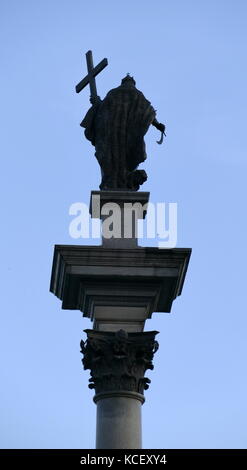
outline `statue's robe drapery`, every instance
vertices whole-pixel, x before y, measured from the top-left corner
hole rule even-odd
[[[81,126],[85,128],[85,136],[94,145],[96,150],[95,155],[100,165],[102,172],[102,178],[101,189],[128,188],[128,177],[137,167],[142,162],[146,159],[144,136],[155,117],[155,111],[148,100],[144,96],[135,86],[127,84],[122,85],[110,91],[102,102],[100,99],[90,108],[82,122]]]

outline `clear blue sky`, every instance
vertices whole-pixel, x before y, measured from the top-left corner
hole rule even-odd
[[[102,98],[128,72],[135,77],[138,86],[158,111],[158,118],[167,124],[167,138],[163,147],[154,143],[159,134],[152,128],[146,137],[148,159],[144,166],[150,178],[143,188],[151,192],[151,201],[178,202],[178,247],[192,247],[193,252],[182,296],[173,303],[172,314],[154,314],[145,329],[159,329],[160,348],[155,359],[155,369],[147,374],[152,380],[143,409],[143,444],[145,448],[246,448],[247,390],[246,360],[246,149],[247,69],[246,65],[247,5],[244,0],[194,0],[120,1],[2,0],[0,8],[1,92],[1,293],[1,417],[0,446],[6,448],[93,448],[94,444],[96,408],[92,400],[93,393],[87,387],[89,373],[81,368],[79,345],[84,329],[92,326],[78,311],[62,311],[60,301],[48,292],[54,244],[73,244],[68,232],[70,204],[77,201],[88,202],[91,189],[97,189],[100,181],[98,164],[93,156],[93,147],[84,138],[79,124],[89,106],[88,89],[77,95],[73,88],[86,72],[84,53],[92,48],[96,63],[106,56],[110,64],[97,79],[98,91]]]

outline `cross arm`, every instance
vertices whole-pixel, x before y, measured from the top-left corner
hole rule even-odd
[[[107,58],[105,58],[92,70],[92,74],[94,78],[95,77],[108,65],[108,61]],[[78,93],[89,83],[90,77],[91,74],[89,74],[79,82],[76,86],[76,92]]]

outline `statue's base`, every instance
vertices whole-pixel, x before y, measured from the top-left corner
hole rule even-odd
[[[92,218],[102,219],[102,246],[108,248],[136,248],[138,245],[138,220],[145,218],[147,211],[150,192],[140,192],[128,190],[109,190],[107,191],[92,191],[90,201],[90,213]]]
[[[144,328],[145,320],[151,317],[153,312],[170,312],[173,301],[181,292],[190,256],[191,249],[165,249],[137,247],[137,220],[145,218],[149,196],[149,192],[120,191],[92,191],[91,195],[90,210],[91,216],[102,220],[102,246],[73,246],[59,245],[55,246],[51,284],[51,291],[62,300],[62,308],[82,310],[84,316],[88,317],[94,322],[93,329],[104,331],[117,331],[121,329],[130,332],[141,332]]]

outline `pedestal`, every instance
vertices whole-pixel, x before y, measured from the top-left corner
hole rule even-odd
[[[117,191],[92,191],[90,201],[90,211],[91,217],[102,220],[102,246],[105,248],[136,248],[138,245],[138,220],[145,219],[147,211],[150,192],[143,192],[123,191],[119,190]],[[108,230],[110,225],[112,225],[112,229]]]

